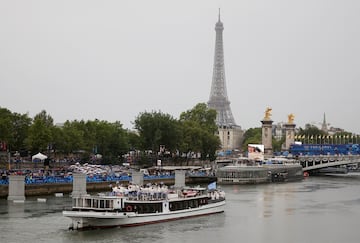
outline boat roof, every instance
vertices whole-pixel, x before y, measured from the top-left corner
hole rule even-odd
[[[158,169],[171,171],[178,170],[198,170],[204,168],[200,166],[156,166],[153,168]]]
[[[220,168],[219,170],[222,171],[230,171],[234,170],[239,171],[258,171],[267,170],[267,168],[260,166],[251,166],[235,165],[228,165],[230,166],[225,166]]]
[[[278,161],[291,161],[296,160],[292,158],[280,157],[271,157],[273,158],[269,158],[265,160],[275,161],[273,160]]]
[[[190,190],[195,190],[202,191],[207,190],[207,188],[198,186],[199,187],[191,187],[185,186],[181,189]]]

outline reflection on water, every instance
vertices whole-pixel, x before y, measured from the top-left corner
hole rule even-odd
[[[71,220],[63,217],[61,211],[72,203],[68,195],[63,198],[47,197],[47,202],[37,202],[36,198],[27,198],[25,203],[13,203],[4,199],[0,199],[0,214],[1,242],[105,242],[173,242],[230,242],[236,240],[247,242],[304,242],[311,234],[311,242],[358,242],[357,225],[360,215],[360,178],[309,178],[301,182],[278,184],[250,185],[231,185],[222,187],[227,193],[226,213],[214,215],[131,228],[116,228],[103,230],[73,231],[67,230]]]
[[[3,216],[7,217],[6,216],[9,218],[24,218],[25,216],[25,203],[15,203],[11,201],[6,201],[7,203],[7,211],[4,211],[5,215],[6,213],[8,214]]]

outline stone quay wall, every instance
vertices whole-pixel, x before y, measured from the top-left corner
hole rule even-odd
[[[37,184],[25,185],[25,196],[27,197],[36,196],[53,195],[56,193],[61,193],[68,194],[72,192],[73,187],[72,183],[47,183],[45,184]],[[111,191],[110,185],[115,185],[116,182],[103,181],[105,182],[99,182],[87,183],[86,188],[88,193],[93,192],[100,191],[104,192],[107,191]],[[209,183],[213,181],[216,181],[216,177],[186,177],[186,184],[200,184]],[[167,185],[174,185],[175,181],[174,179],[154,179],[152,180],[144,180],[144,184],[151,183],[163,183]],[[8,195],[8,185],[0,185],[0,198],[6,198]],[[120,182],[124,184],[130,183],[127,181]]]

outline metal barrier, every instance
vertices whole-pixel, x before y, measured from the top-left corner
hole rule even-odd
[[[48,176],[38,177],[34,176],[32,177],[26,176],[25,179],[25,183],[26,185],[37,184],[58,183],[72,183],[73,181],[73,176]],[[125,176],[109,176],[111,175],[103,176],[95,175],[93,176],[87,176],[86,181],[87,183],[106,182],[127,181],[131,181],[132,177],[127,175]],[[144,175],[144,179],[148,180],[167,179],[174,179],[176,175]],[[7,177],[6,179],[0,179],[0,185],[8,185],[9,181]],[[202,177],[202,174],[198,174],[201,175]]]

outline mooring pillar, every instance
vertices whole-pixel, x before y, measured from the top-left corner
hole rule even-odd
[[[74,175],[73,173],[73,186],[72,197],[79,197],[85,195],[87,195],[86,184],[87,186],[86,179],[86,174],[75,173]]]
[[[136,171],[132,172],[132,178],[131,182],[136,185],[140,185],[139,186],[143,185],[144,181],[144,176],[143,172],[139,171]]]
[[[175,188],[180,188],[185,186],[185,179],[186,171],[182,170],[175,170]]]
[[[19,175],[10,175],[9,177],[8,198],[6,199],[11,200],[20,200],[24,201],[25,199],[25,176]]]

